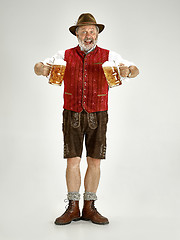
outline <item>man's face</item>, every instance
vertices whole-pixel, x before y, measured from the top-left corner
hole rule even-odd
[[[98,31],[96,27],[97,26],[91,25],[86,25],[88,26],[83,26],[79,27],[76,33],[76,35],[78,39],[79,44],[83,49],[84,51],[88,51],[93,48],[96,44],[98,39]]]

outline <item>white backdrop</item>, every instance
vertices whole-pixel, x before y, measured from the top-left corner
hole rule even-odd
[[[1,145],[0,160],[0,239],[7,240],[38,239],[70,239],[75,236],[79,239],[92,238],[134,240],[167,239],[179,240],[180,210],[179,206],[180,196],[180,184],[179,168],[180,150],[179,146],[180,134],[179,129],[180,115],[178,106],[180,101],[179,93],[180,83],[179,74],[180,32],[179,23],[180,19],[179,12],[180,5],[178,0],[167,1],[155,0],[149,1],[137,0],[121,1],[117,0],[107,1],[87,1],[36,0],[27,1],[23,0],[9,1],[1,0],[0,16],[1,24],[1,42],[0,49],[1,53],[0,110]],[[109,112],[107,160],[102,162],[101,180],[98,192],[98,200],[96,204],[99,211],[110,219],[109,226],[97,226],[87,222],[79,222],[63,227],[58,227],[53,224],[54,219],[64,211],[64,205],[63,201],[66,196],[65,174],[66,162],[63,158],[63,141],[61,127],[62,122],[63,88],[52,86],[48,83],[46,78],[36,76],[33,70],[34,64],[54,54],[59,50],[73,47],[77,45],[77,39],[67,29],[74,24],[80,14],[88,11],[94,15],[98,23],[104,23],[106,28],[99,36],[98,46],[118,52],[123,58],[135,62],[140,70],[140,75],[121,86],[110,90],[109,99]],[[81,194],[83,194],[83,180],[86,164],[84,151],[81,165],[82,177],[82,183]]]

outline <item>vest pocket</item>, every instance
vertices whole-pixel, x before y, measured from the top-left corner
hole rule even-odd
[[[66,95],[72,95],[72,93],[65,92]]]
[[[108,94],[99,94],[97,95],[98,97],[102,96],[106,96]]]
[[[102,65],[104,63],[100,62],[96,62],[98,63],[93,63],[95,64]]]

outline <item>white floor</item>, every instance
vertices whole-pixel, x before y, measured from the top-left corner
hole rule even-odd
[[[174,199],[163,197],[161,192],[154,201],[149,197],[145,200],[143,200],[142,192],[141,195],[137,186],[135,190],[131,189],[131,178],[126,183],[126,191],[124,190],[123,179],[125,184],[126,174],[123,175],[124,169],[120,173],[119,178],[121,182],[121,192],[113,196],[113,192],[116,193],[112,188],[106,187],[106,178],[104,173],[102,176],[102,182],[99,189],[98,199],[96,203],[96,206],[100,213],[109,218],[110,224],[103,226],[95,225],[90,222],[78,221],[65,226],[57,226],[53,223],[56,217],[63,213],[66,204],[63,201],[66,195],[64,182],[57,182],[59,169],[49,168],[41,166],[41,169],[35,168],[35,164],[29,169],[27,166],[27,162],[21,163],[16,160],[16,164],[11,168],[5,170],[6,174],[1,175],[0,224],[0,240],[57,240],[61,239],[66,240],[75,239],[82,240],[87,239],[130,240],[180,240],[180,219],[177,212],[178,208]],[[133,176],[134,169],[129,169],[129,176]],[[64,175],[59,178],[64,180]],[[80,205],[82,209],[82,199]],[[160,203],[163,198],[164,202]],[[147,185],[147,181],[143,184]],[[61,169],[62,173],[65,170]],[[133,191],[137,193],[136,196]],[[54,176],[52,173],[54,170]],[[121,195],[121,197],[117,199]]]
[[[111,239],[134,240],[134,239],[141,240],[158,240],[160,239],[167,240],[171,239],[176,240],[180,240],[180,234],[179,227],[180,221],[177,219],[164,218],[152,217],[129,217],[115,216],[109,215],[110,224],[103,226],[96,225],[89,222],[80,221],[78,222],[72,222],[71,224],[64,226],[57,226],[53,224],[53,221],[55,216],[48,214],[51,211],[46,211],[36,209],[36,211],[29,211],[29,213],[24,213],[17,211],[9,213],[7,219],[4,215],[1,219],[0,228],[0,239],[5,240],[33,240],[31,239],[37,240],[64,239],[62,240],[79,239],[79,240],[86,239]]]

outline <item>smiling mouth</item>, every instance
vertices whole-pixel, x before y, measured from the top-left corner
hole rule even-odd
[[[93,41],[91,40],[86,40],[83,42],[87,45],[89,45],[93,43]]]

